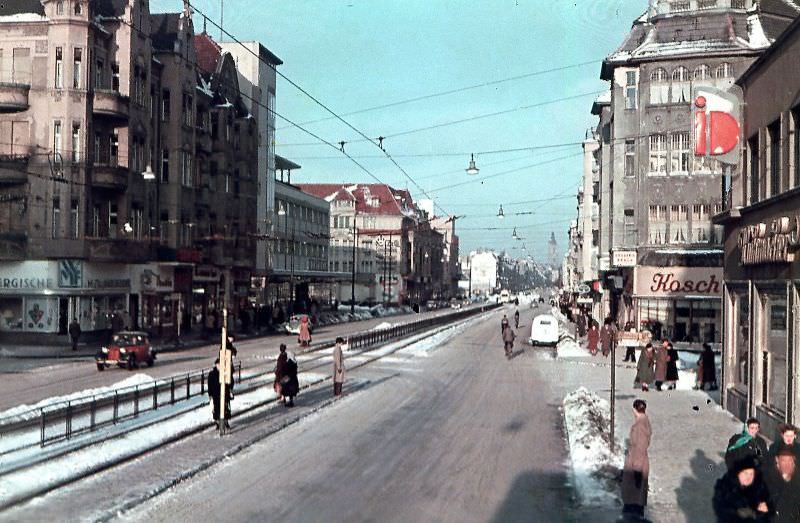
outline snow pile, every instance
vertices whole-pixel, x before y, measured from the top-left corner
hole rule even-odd
[[[561,336],[556,348],[558,358],[590,357],[591,355],[586,349],[581,347],[571,336]]]
[[[616,452],[611,453],[609,432],[610,422],[609,402],[582,387],[566,396],[563,402],[563,411],[572,468],[573,484],[581,503],[585,505],[608,504],[616,502],[619,476],[624,463],[621,441],[616,437]]]
[[[393,324],[387,322],[383,322],[379,324],[372,328],[372,330],[385,330],[389,329],[393,327]]]
[[[47,398],[35,404],[31,405],[22,404],[7,410],[0,412],[0,419],[6,419],[12,417],[16,417],[20,420],[29,420],[40,416],[40,409],[93,396],[100,396],[111,393],[119,390],[152,383],[155,379],[146,374],[141,374],[137,373],[123,380],[109,386],[87,389],[66,395]]]
[[[694,388],[697,383],[697,373],[698,361],[701,353],[688,351],[678,351],[679,357],[678,365],[679,375],[679,380],[677,384],[677,389],[682,390],[690,390]],[[717,379],[720,380],[721,372],[721,356],[718,352],[715,357]]]

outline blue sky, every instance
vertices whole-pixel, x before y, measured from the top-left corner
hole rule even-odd
[[[513,203],[575,194],[581,177],[580,145],[530,151],[487,153],[500,150],[580,142],[595,121],[589,112],[595,93],[608,88],[599,78],[600,60],[622,42],[633,20],[646,10],[647,0],[327,0],[225,0],[224,27],[241,40],[258,40],[284,61],[279,70],[340,115],[409,99],[586,62],[590,64],[343,117],[369,137],[387,136],[384,146],[409,175],[449,214],[464,215],[456,224],[463,252],[480,247],[509,250],[511,255],[522,256],[521,243],[512,239],[512,227],[516,227],[528,250],[537,260],[546,260],[546,243],[553,230],[563,252],[569,220],[575,217],[575,198],[528,204]],[[316,121],[331,115],[287,82],[279,78],[276,111],[304,127],[331,142],[347,141],[344,149],[381,180],[399,188],[408,188],[417,200],[425,196],[375,147],[337,120]],[[303,166],[293,174],[293,182],[371,182],[375,181],[345,157],[326,145],[306,145],[317,140],[278,119],[277,152]],[[193,0],[197,9],[219,23],[220,0]],[[152,0],[152,12],[180,11],[181,0]],[[464,172],[471,152],[475,152],[480,175],[468,178]],[[484,118],[475,117],[572,97],[576,98]],[[471,118],[468,122],[394,136],[400,133]],[[533,212],[500,220],[495,216],[501,203],[506,213]],[[220,32],[209,24],[209,32],[217,39]],[[202,30],[202,20],[195,18],[196,31]],[[487,226],[509,229],[487,231]]]

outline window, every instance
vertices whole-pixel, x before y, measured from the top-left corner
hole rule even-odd
[[[132,234],[134,239],[138,240],[142,239],[143,235],[143,209],[137,207],[131,208],[131,219],[130,224],[132,229]]]
[[[170,101],[170,91],[166,89],[162,91],[162,101],[161,106],[162,104],[161,117],[162,121],[168,121],[170,117],[171,102]]]
[[[688,174],[690,162],[690,132],[671,133],[671,151],[670,174],[674,175],[681,174]]]
[[[230,175],[227,171],[225,175],[224,188],[226,193],[230,193],[231,191],[231,177]]]
[[[680,244],[689,242],[688,225],[688,205],[671,205],[669,218],[670,226],[670,242]]]
[[[695,82],[703,82],[709,80],[711,77],[711,72],[709,66],[705,65],[700,65],[695,68],[693,74],[693,78]]]
[[[161,183],[169,183],[169,153],[168,149],[162,149],[161,172]]]
[[[750,181],[750,205],[759,202],[760,178],[760,172],[758,144],[758,134],[748,141],[748,157]]]
[[[75,239],[79,238],[79,229],[80,225],[79,218],[79,199],[72,199],[70,207],[70,238]]]
[[[94,205],[92,209],[92,237],[96,238],[100,237],[100,231],[101,209],[100,205]]]
[[[55,58],[55,81],[54,86],[57,90],[63,88],[63,47],[56,47]]]
[[[80,123],[73,123],[72,130],[71,155],[71,159],[74,164],[80,161]]]
[[[101,158],[102,136],[100,132],[96,132],[94,136],[93,155],[95,165],[101,163]]]
[[[720,79],[733,77],[733,70],[731,64],[726,62],[719,65],[717,67],[714,74],[715,78]]]
[[[109,203],[108,222],[108,232],[110,237],[116,237],[117,232],[118,218],[118,209],[117,205],[113,203]]]
[[[635,140],[625,140],[625,165],[624,170],[625,176],[630,177],[635,176]]]
[[[54,121],[53,144],[53,153],[61,153],[62,147],[62,125],[60,121]]]
[[[712,241],[712,224],[710,220],[710,214],[711,206],[707,204],[694,204],[692,207],[692,241],[695,243],[708,243]]]
[[[115,62],[111,67],[111,74],[112,78],[111,89],[114,91],[119,91],[120,87],[120,79],[119,64]]]
[[[636,109],[637,105],[637,75],[636,71],[628,71],[626,74],[625,103],[625,109]]]
[[[763,332],[765,344],[763,355],[763,401],[772,408],[782,413],[786,413],[786,394],[787,364],[786,351],[788,331],[787,326],[787,303],[785,293],[762,295],[764,311]]]
[[[54,240],[60,237],[60,199],[57,197],[53,198],[52,217],[52,226],[51,235]]]
[[[650,151],[649,156],[649,171],[651,175],[667,175],[667,158],[666,135],[662,135],[651,135],[649,138]]]
[[[105,89],[104,76],[105,73],[104,68],[104,61],[98,58],[96,61],[95,76],[95,86],[94,84],[95,89]]]
[[[691,4],[689,0],[670,0],[669,5],[670,12],[674,13],[677,12],[685,12],[690,10]]]
[[[666,205],[650,205],[648,212],[648,244],[661,245],[667,243],[667,209]]]
[[[74,48],[73,53],[73,89],[80,89],[82,86],[81,78],[82,76],[82,48]]]
[[[650,87],[650,104],[660,104],[667,103],[668,99],[669,87],[668,76],[666,70],[662,68],[659,68],[651,72],[650,79],[651,84]]]
[[[184,93],[182,98],[183,120],[184,125],[189,126],[193,126],[193,97],[190,95]]]
[[[680,66],[674,70],[672,74],[671,99],[671,103],[687,103],[691,100],[690,83],[690,75],[688,69],[682,66]]]
[[[624,245],[627,247],[636,247],[638,242],[636,222],[635,219],[635,213],[634,209],[624,209]]]
[[[74,14],[77,15],[81,15],[82,13],[82,5],[80,1],[77,1],[74,6]]]
[[[63,15],[64,13],[64,2],[60,0],[60,1],[57,2],[56,7],[56,14],[59,15]]]
[[[30,84],[32,79],[31,76],[31,68],[32,66],[30,52],[30,48],[14,48],[12,51],[12,59],[11,82],[14,83]]]
[[[119,142],[119,135],[117,129],[109,136],[109,164],[115,166],[118,164]]]
[[[192,158],[189,152],[185,151],[182,151],[181,156],[182,160],[181,165],[181,183],[186,187],[192,187],[193,182],[192,169]]]
[[[781,192],[781,170],[780,166],[781,148],[781,142],[780,138],[781,130],[780,120],[774,122],[769,126],[767,131],[769,139],[768,146],[769,150],[768,154],[769,162],[769,175],[770,185],[769,192],[770,196],[775,196]]]

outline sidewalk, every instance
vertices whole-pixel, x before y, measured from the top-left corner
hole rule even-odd
[[[714,483],[725,473],[724,452],[729,437],[742,430],[742,423],[720,407],[717,401],[718,393],[689,390],[655,391],[646,392],[633,388],[635,370],[633,366],[621,363],[625,353],[617,350],[616,383],[616,437],[626,443],[633,422],[632,405],[634,399],[640,398],[646,400],[653,433],[649,451],[650,461],[650,494],[646,516],[655,523],[706,522],[715,520],[711,505]],[[610,358],[589,355],[585,357],[565,357],[554,360],[560,369],[559,378],[572,391],[583,385],[603,398],[610,399]],[[621,507],[585,507],[587,515],[592,514],[592,521],[614,521]]]

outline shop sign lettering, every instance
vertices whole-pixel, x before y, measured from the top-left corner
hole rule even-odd
[[[130,279],[89,279],[87,282],[87,287],[95,289],[112,288],[130,288]]]
[[[784,217],[776,218],[770,221],[742,227],[739,232],[737,244],[740,250],[740,265],[754,265],[776,263],[790,263],[794,261],[796,252],[800,246],[800,215],[792,217]]]
[[[659,267],[637,266],[634,271],[634,285],[636,295],[640,297],[668,297],[701,296],[716,297],[721,295],[723,278],[723,272],[721,267]]]
[[[53,280],[50,278],[0,278],[0,288],[7,289],[44,289],[53,288]]]

